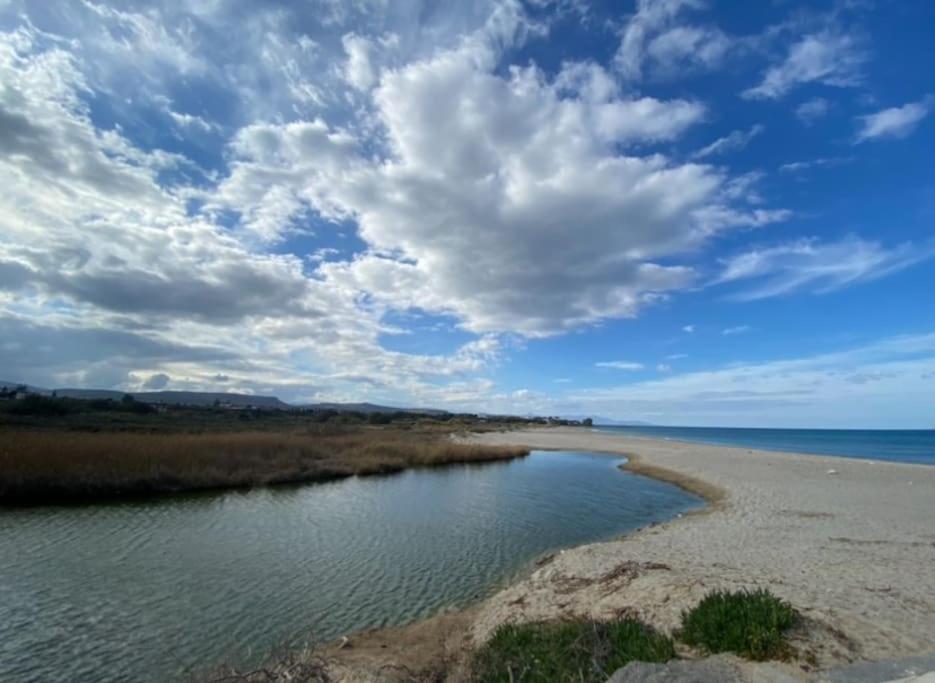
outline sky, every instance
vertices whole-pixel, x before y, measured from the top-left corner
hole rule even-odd
[[[355,401],[497,413],[592,416],[668,425],[935,428],[935,75],[935,7],[923,0],[792,2],[513,0],[313,0],[256,3],[249,0],[64,0],[56,2],[0,1],[0,378],[49,387],[229,391],[276,395],[290,402]]]

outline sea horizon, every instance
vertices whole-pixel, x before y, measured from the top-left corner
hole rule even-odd
[[[811,428],[725,427],[695,427],[646,425],[632,426],[595,424],[594,429],[667,440],[783,452],[790,452],[835,457],[844,457],[916,464],[935,465],[935,429],[857,429]]]

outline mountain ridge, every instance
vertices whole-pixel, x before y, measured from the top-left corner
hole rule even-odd
[[[46,395],[54,394],[60,397],[88,400],[101,399],[121,400],[127,394],[139,401],[158,405],[213,406],[216,402],[235,407],[252,407],[282,410],[333,410],[339,412],[382,413],[403,412],[436,415],[448,414],[450,411],[432,408],[411,408],[380,405],[368,402],[352,402],[348,403],[332,402],[304,403],[287,403],[276,396],[248,394],[229,392],[165,391],[148,391],[140,392],[66,387],[50,389],[19,382],[0,380],[0,387],[13,387],[26,384],[28,392]]]

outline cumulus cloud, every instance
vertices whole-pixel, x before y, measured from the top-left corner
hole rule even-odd
[[[672,140],[701,119],[704,109],[694,101],[620,97],[606,71],[594,64],[568,64],[553,81],[535,67],[512,67],[505,75],[495,74],[496,50],[487,34],[478,34],[454,49],[385,74],[374,93],[375,113],[385,132],[386,156],[377,160],[361,157],[343,133],[320,122],[252,127],[241,132],[233,146],[239,156],[216,199],[250,217],[272,212],[278,224],[305,204],[336,220],[353,218],[370,250],[351,261],[322,264],[318,272],[330,282],[368,293],[387,306],[452,314],[473,332],[515,332],[529,336],[550,334],[608,318],[632,316],[662,293],[686,286],[694,277],[690,268],[657,261],[702,244],[706,238],[732,226],[768,222],[781,216],[742,208],[726,195],[726,177],[707,166],[673,163],[659,154],[643,152],[653,142]]]
[[[816,239],[804,239],[781,245],[750,251],[724,261],[723,270],[713,284],[752,282],[752,286],[731,294],[731,298],[744,301],[757,300],[803,290],[819,293],[827,293],[847,286],[880,278],[919,263],[935,256],[935,244],[905,244],[887,247],[878,242],[849,237],[838,242],[821,242]]]
[[[250,250],[248,242],[213,221],[211,206],[204,214],[191,214],[185,204],[200,193],[162,179],[182,162],[171,154],[137,149],[119,130],[100,130],[92,121],[84,95],[86,85],[79,60],[56,45],[47,46],[36,32],[24,28],[0,39],[0,71],[5,87],[0,95],[0,178],[7,189],[0,201],[0,290],[15,292],[17,313],[45,320],[47,339],[66,338],[54,354],[36,353],[9,363],[56,383],[128,385],[132,376],[169,374],[178,388],[202,389],[215,387],[217,375],[231,377],[231,389],[266,391],[274,387],[293,394],[301,388],[330,385],[336,393],[354,385],[353,376],[369,377],[371,382],[418,392],[432,378],[476,373],[497,360],[497,341],[480,338],[447,355],[423,356],[388,352],[380,346],[382,308],[359,300],[359,293],[309,276],[299,256]],[[323,141],[338,151],[349,143],[341,134],[321,135],[321,127],[312,122],[289,130],[284,140],[299,151]],[[244,129],[234,144],[248,144],[261,160],[270,162],[296,152],[273,145],[262,126]],[[107,364],[74,355],[93,337]],[[258,210],[243,222],[264,226],[264,214]],[[33,333],[24,320],[15,327],[21,340]],[[112,330],[106,338],[81,329],[81,325]],[[221,338],[225,340],[225,352],[203,353]],[[108,352],[103,340],[123,345],[121,354]]]
[[[881,138],[904,138],[910,135],[924,118],[929,114],[934,98],[929,97],[917,102],[910,103],[897,107],[888,108],[873,114],[858,117],[859,127],[855,141],[858,143]]]
[[[289,8],[174,3],[67,4],[54,13],[30,5],[30,19],[0,39],[0,311],[8,344],[49,339],[6,359],[44,383],[135,387],[168,381],[177,389],[223,388],[309,400],[366,398],[455,405],[496,395],[488,373],[502,362],[514,340],[556,334],[637,313],[698,281],[694,266],[700,250],[729,229],[767,225],[789,214],[769,207],[756,189],[757,173],[734,177],[726,170],[669,154],[685,135],[711,117],[705,104],[688,96],[664,98],[636,92],[619,78],[662,78],[687,70],[716,68],[728,56],[734,41],[715,28],[682,21],[699,1],[641,2],[634,25],[635,61],[627,62],[626,35],[615,66],[570,60],[554,72],[508,62],[513,49],[546,31],[515,2],[468,3],[426,16],[414,2],[370,6],[330,3],[313,22]],[[410,309],[451,317],[460,341],[444,354],[391,352],[383,339],[401,328],[386,321]],[[153,119],[169,130],[173,144],[192,137],[189,157],[161,150],[150,132]],[[727,136],[699,159],[741,146],[749,139]]]
[[[784,60],[766,71],[760,84],[743,92],[744,97],[750,99],[779,99],[798,86],[807,83],[819,83],[827,86],[842,87],[853,87],[860,84],[863,77],[862,68],[869,57],[860,39],[851,34],[833,29],[825,29],[805,36],[791,45]]]
[[[142,386],[144,390],[158,391],[164,389],[169,383],[171,379],[166,373],[157,373],[152,375],[144,382]]]

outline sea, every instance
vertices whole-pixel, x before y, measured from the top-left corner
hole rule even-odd
[[[935,465],[935,430],[864,430],[816,429],[738,428],[650,426],[596,426],[597,430],[658,439],[729,446],[766,450],[793,452],[832,456],[843,456],[873,460]]]

